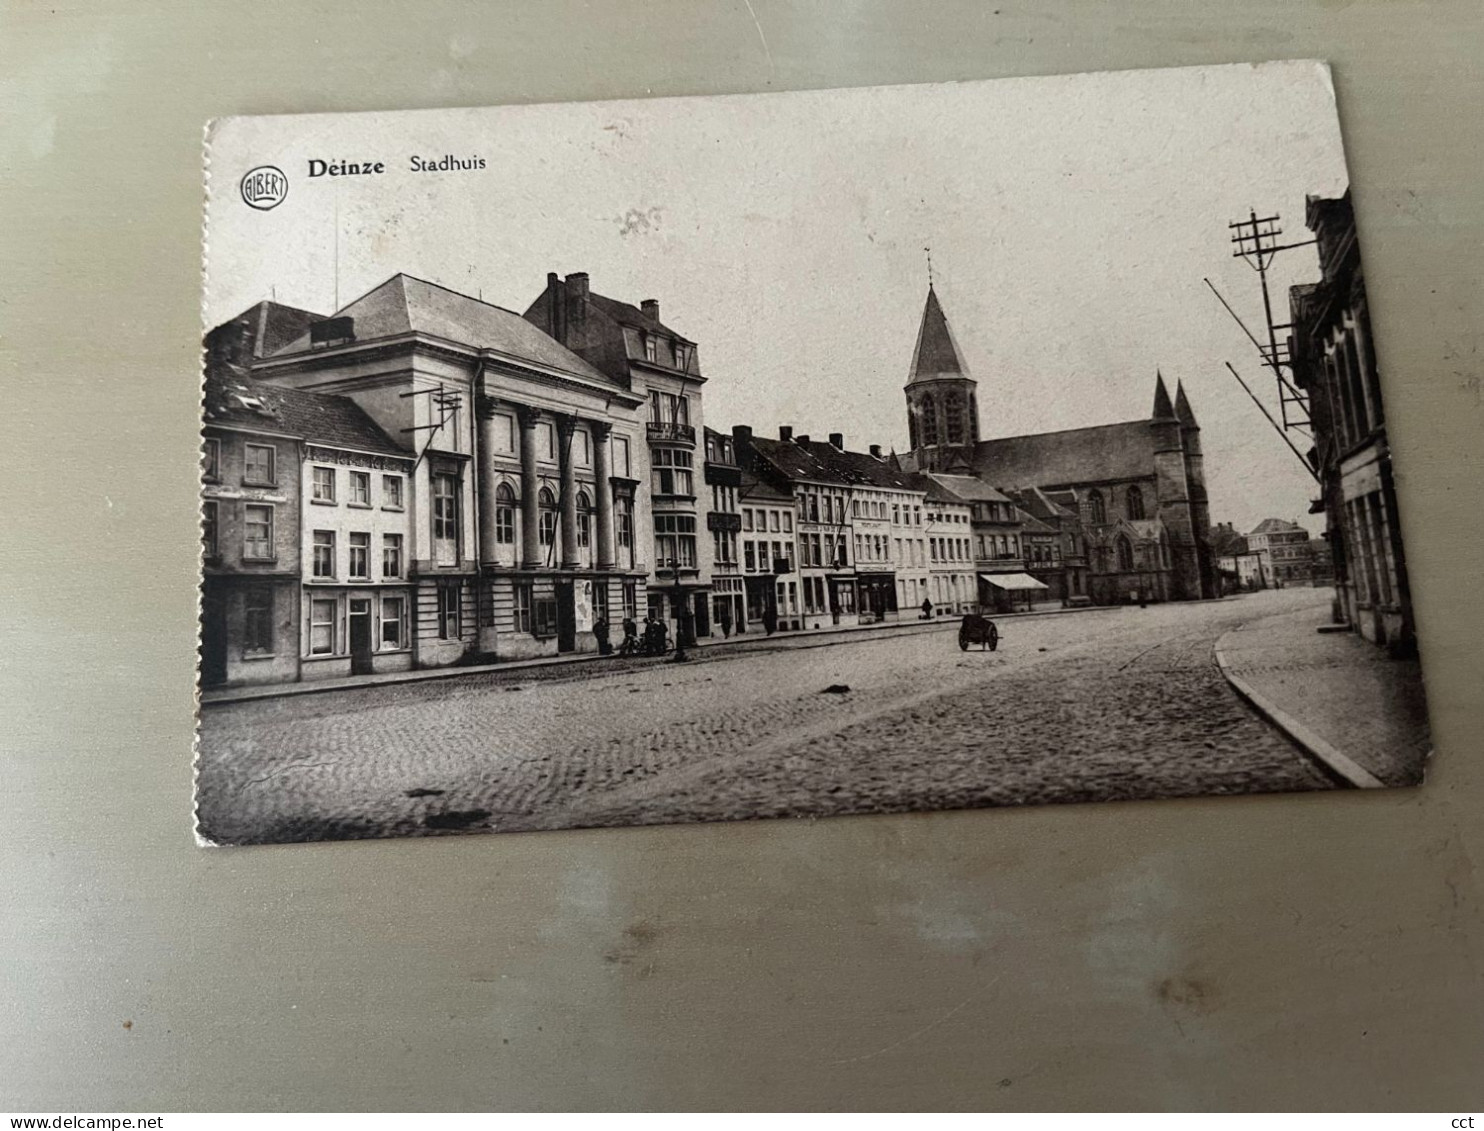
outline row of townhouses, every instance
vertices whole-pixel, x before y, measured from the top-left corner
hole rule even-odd
[[[849,450],[841,433],[819,441],[781,426],[776,437],[705,427],[698,346],[666,325],[654,300],[634,305],[592,292],[586,274],[554,275],[523,314],[400,273],[330,316],[264,301],[207,334],[203,474],[202,677],[207,686],[289,681],[595,651],[600,621],[617,641],[623,620],[662,619],[679,640],[1009,609],[1029,602],[1092,603],[1206,596],[1198,431],[1182,389],[1173,405],[1161,378],[1151,421],[980,443],[974,387],[931,289],[907,387],[910,453]],[[1008,444],[1007,460],[983,449]]]

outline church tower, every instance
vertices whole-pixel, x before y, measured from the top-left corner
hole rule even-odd
[[[1185,444],[1181,425],[1161,374],[1157,374],[1155,396],[1149,424],[1152,440],[1159,517],[1169,533],[1174,569],[1174,598],[1179,599],[1195,599],[1202,596],[1197,534],[1192,516]]]
[[[910,447],[916,455],[918,469],[944,471],[968,469],[972,464],[975,445],[979,442],[979,423],[975,382],[970,376],[933,287],[930,283],[905,393],[907,402]]]
[[[1196,541],[1201,597],[1215,596],[1215,567],[1209,544],[1210,513],[1205,478],[1199,426],[1182,384],[1178,381],[1174,409],[1181,426],[1182,443],[1185,453],[1187,484],[1194,533]]]

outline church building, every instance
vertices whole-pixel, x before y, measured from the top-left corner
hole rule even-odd
[[[1157,373],[1151,412],[1146,419],[1030,435],[981,440],[976,387],[935,291],[930,284],[906,389],[910,452],[900,459],[904,469],[972,476],[1011,496],[1038,489],[1074,511],[1085,535],[1088,566],[1087,595],[1099,605],[1141,600],[1192,600],[1216,595],[1208,539],[1209,517],[1199,425],[1181,384],[1172,400],[1162,376]]]

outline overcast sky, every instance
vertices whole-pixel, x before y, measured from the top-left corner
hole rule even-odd
[[[1263,315],[1255,272],[1230,256],[1228,221],[1279,212],[1291,238],[1302,240],[1305,194],[1340,195],[1348,184],[1328,69],[1301,62],[835,91],[384,114],[230,119],[217,125],[210,150],[206,319],[213,326],[265,297],[328,313],[401,270],[521,312],[544,287],[546,272],[589,271],[594,291],[631,301],[658,298],[665,323],[700,344],[706,424],[844,434],[850,447],[907,447],[903,387],[928,284],[924,248],[930,245],[937,291],[977,385],[984,438],[1147,417],[1157,369],[1184,384],[1202,427],[1213,519],[1248,529],[1267,516],[1297,519],[1317,533],[1323,520],[1306,514],[1314,484],[1221,364],[1230,359],[1277,413],[1274,381],[1263,378],[1253,348],[1200,281],[1208,275],[1256,331]],[[248,209],[237,194],[243,172],[270,163],[289,175],[289,197],[271,212]],[[1271,276],[1281,322],[1289,283],[1318,278],[1312,247],[1282,253]],[[307,178],[308,159],[386,163],[383,176]],[[410,157],[483,157],[483,170],[411,173]]]

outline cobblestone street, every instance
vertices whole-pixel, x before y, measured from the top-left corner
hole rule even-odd
[[[1215,639],[1238,625],[1287,612],[1309,619],[1330,600],[1328,590],[1293,589],[1213,602],[1003,619],[999,652],[959,651],[950,625],[892,636],[801,638],[702,649],[690,664],[581,664],[208,707],[202,721],[199,795],[202,830],[214,840],[251,843],[491,829],[506,830],[896,811],[1013,804],[1331,788],[1333,782],[1279,731],[1259,718],[1228,686],[1212,658]]]

